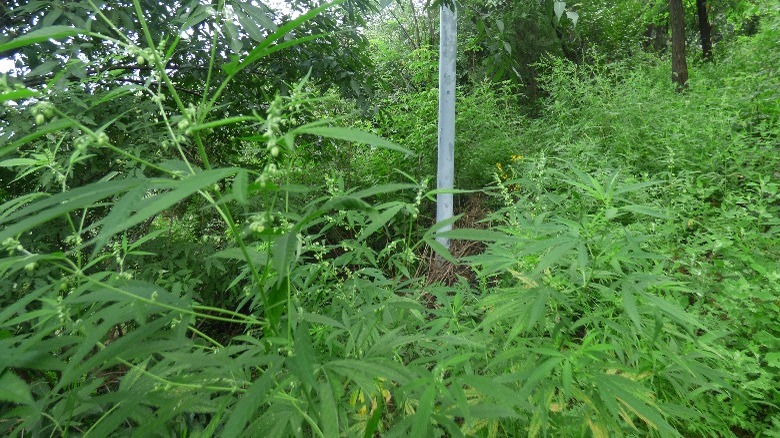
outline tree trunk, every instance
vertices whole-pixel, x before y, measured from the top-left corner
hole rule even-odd
[[[414,28],[414,34],[416,42],[416,46],[421,49],[422,43],[420,29],[419,22],[416,9],[414,4],[414,0],[410,0],[410,7],[413,20]]]
[[[670,21],[670,25],[672,32],[672,80],[678,84],[678,91],[682,90],[686,85],[688,78],[688,71],[685,52],[685,36],[684,13],[682,0],[670,0],[669,5]]]
[[[654,23],[650,23],[645,27],[643,46],[646,51],[652,51],[656,53],[662,53],[667,50],[668,38],[668,25],[658,25]]]
[[[703,56],[705,61],[712,61],[712,51],[711,28],[709,20],[707,0],[696,0],[698,19]]]

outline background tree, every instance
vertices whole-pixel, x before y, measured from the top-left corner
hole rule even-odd
[[[705,61],[712,61],[712,45],[711,26],[709,18],[709,13],[710,7],[707,0],[696,0],[697,18],[700,35],[700,40],[702,48],[703,57]]]
[[[685,14],[682,0],[669,0],[669,18],[672,35],[672,80],[677,84],[678,90],[683,89],[686,85],[688,78],[688,70],[686,56]]]

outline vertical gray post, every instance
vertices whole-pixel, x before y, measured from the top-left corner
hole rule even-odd
[[[442,4],[440,12],[440,49],[439,72],[439,104],[438,127],[438,154],[437,189],[454,189],[454,163],[456,80],[457,32],[457,14],[454,0],[451,6]],[[453,193],[438,193],[437,198],[437,223],[453,217]],[[436,239],[445,246],[449,248],[449,239],[443,238]],[[448,226],[441,229],[441,231],[449,230],[452,226]]]

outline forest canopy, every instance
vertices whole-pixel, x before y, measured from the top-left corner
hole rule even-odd
[[[481,436],[735,436],[780,437],[780,5],[771,0],[568,1],[442,0],[190,0],[8,0],[0,9],[0,166],[0,433],[4,436]],[[457,64],[454,219],[435,222],[440,7],[457,7]]]

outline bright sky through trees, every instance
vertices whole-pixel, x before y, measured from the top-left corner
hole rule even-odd
[[[0,73],[6,73],[10,71],[14,66],[14,64],[12,60],[6,58],[2,58],[1,60],[0,58]]]

